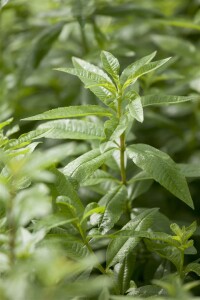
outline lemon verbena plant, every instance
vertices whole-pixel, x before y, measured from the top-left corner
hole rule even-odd
[[[60,68],[56,70],[77,76],[89,90],[95,94],[100,101],[98,105],[89,105],[73,106],[56,108],[26,119],[26,121],[45,121],[37,126],[36,131],[42,130],[44,137],[54,139],[62,139],[84,140],[86,146],[79,156],[58,168],[52,167],[50,171],[54,174],[55,180],[51,185],[54,215],[61,214],[68,222],[53,234],[50,229],[48,241],[57,238],[64,246],[65,252],[75,259],[89,256],[94,257],[98,256],[98,250],[102,250],[103,256],[85,272],[83,276],[103,274],[111,280],[108,287],[103,291],[99,299],[116,299],[111,295],[140,295],[146,291],[146,295],[168,295],[164,283],[158,282],[158,273],[162,274],[159,279],[170,273],[174,273],[176,278],[183,280],[192,272],[200,275],[199,262],[185,263],[185,255],[196,253],[191,237],[197,228],[195,222],[188,226],[180,226],[171,222],[156,208],[139,208],[135,209],[133,200],[135,199],[135,183],[147,183],[142,192],[147,191],[153,181],[157,182],[177,198],[192,208],[194,208],[186,177],[196,177],[195,169],[188,164],[178,164],[166,153],[149,144],[135,143],[134,126],[136,122],[143,123],[145,115],[144,111],[147,106],[176,104],[197,99],[193,96],[177,96],[157,94],[146,95],[142,92],[139,79],[146,74],[153,72],[167,64],[170,58],[153,61],[156,51],[136,61],[121,71],[119,61],[110,52],[102,51],[101,55],[102,69],[97,66],[78,58],[72,57],[73,68]],[[151,279],[153,284],[146,286],[142,289],[137,287],[139,280],[138,272],[141,250],[151,256],[154,262]],[[92,190],[99,195],[97,201],[81,201],[81,189]],[[167,226],[169,232],[164,232]],[[68,149],[66,145],[66,158]],[[92,270],[95,265],[96,271]]]

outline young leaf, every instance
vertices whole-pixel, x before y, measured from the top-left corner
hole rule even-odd
[[[72,60],[73,64],[76,69],[85,70],[92,73],[96,74],[105,79],[104,80],[104,81],[112,83],[112,80],[110,78],[103,70],[96,66],[90,63],[79,58],[73,57]]]
[[[59,69],[55,69],[55,70],[68,73],[72,75],[78,76],[83,83],[88,86],[91,86],[97,84],[109,84],[109,81],[107,80],[102,76],[97,73],[91,72],[87,70],[83,69],[67,68],[57,68]]]
[[[142,123],[144,119],[143,109],[140,96],[136,97],[136,98],[132,100],[128,106],[129,111],[132,117],[137,120],[137,121]],[[128,95],[127,96],[128,98]]]
[[[68,73],[74,75],[78,76],[80,79],[86,86],[88,88],[104,103],[107,105],[115,99],[116,95],[116,89],[114,85],[111,80],[106,73],[97,71],[98,72],[94,72],[97,70],[94,68],[89,68],[93,70],[93,72],[86,70],[88,69],[83,68],[79,68],[75,69],[71,68],[62,68],[56,69],[56,70]],[[100,70],[99,67],[98,70]]]
[[[106,122],[106,125],[110,126],[106,128],[108,132],[108,129],[111,133],[111,134],[109,138],[110,141],[114,141],[118,139],[122,133],[126,130],[129,124],[129,120],[127,116],[125,115],[123,115],[116,123],[114,118]]]
[[[125,69],[124,70],[121,75],[120,78],[121,85],[122,84],[124,84],[128,77],[135,72],[142,66],[148,63],[155,57],[156,53],[157,52],[153,52],[153,53],[140,59],[136,61],[130,65]]]
[[[110,243],[107,250],[107,268],[108,268],[114,265],[119,262],[122,262],[127,255],[133,250],[140,241],[140,238],[136,237],[135,239],[134,235],[134,231],[145,231],[152,225],[154,216],[158,209],[147,209],[132,220],[127,223],[122,229],[123,230],[132,230],[133,232],[133,237],[122,237],[116,238],[112,241]]]
[[[144,75],[157,69],[163,65],[168,62],[171,57],[165,59],[153,62],[151,62],[147,64],[143,65],[138,69],[130,75],[126,81],[123,86],[123,90],[125,90],[128,86],[132,84],[140,77]]]
[[[143,106],[156,105],[174,104],[183,102],[196,100],[199,98],[196,96],[180,96],[166,95],[154,94],[156,95],[151,95],[143,96],[141,97],[141,101]]]
[[[104,138],[104,134],[103,129],[100,124],[96,124],[91,122],[80,120],[73,119],[71,120],[60,120],[50,121],[45,123],[38,126],[38,129],[44,129],[49,130],[43,135],[47,138],[62,139],[87,139],[97,139],[101,140]]]
[[[72,177],[78,181],[83,181],[90,176],[111,156],[115,149],[111,149],[101,154],[100,150],[98,149],[94,149],[84,154],[68,164],[63,170],[63,173],[68,176]]]
[[[119,77],[119,72],[120,66],[118,60],[110,53],[106,51],[102,51],[101,54],[101,58],[103,65],[104,69],[112,76],[115,81],[118,81]]]
[[[148,174],[153,177],[153,179],[160,183],[163,186],[173,194],[188,205],[193,208],[193,202],[189,190],[185,177],[181,173],[179,168],[173,160],[165,153],[151,146],[144,144],[136,144],[131,146],[127,150],[128,156],[132,159],[135,164],[142,169]]]
[[[123,185],[115,187],[110,191],[99,201],[99,205],[103,206],[105,204],[106,208],[101,221],[100,226],[100,231],[104,234],[112,228],[119,219],[123,211],[123,208],[125,204],[125,202],[127,198],[127,189]]]
[[[112,113],[107,109],[103,107],[95,105],[84,105],[80,106],[76,106],[62,107],[50,110],[43,113],[28,118],[22,119],[23,121],[42,120],[49,120],[58,119],[73,118],[82,117],[91,115],[100,116],[112,116]]]

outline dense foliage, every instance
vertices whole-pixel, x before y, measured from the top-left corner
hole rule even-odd
[[[0,266],[0,300],[34,300],[97,299],[101,300],[134,299],[197,299],[200,295],[199,232],[198,216],[200,208],[198,200],[200,169],[199,134],[200,53],[199,55],[200,5],[199,0],[145,0],[141,1],[115,0],[33,0],[0,0],[1,51],[0,62]]]

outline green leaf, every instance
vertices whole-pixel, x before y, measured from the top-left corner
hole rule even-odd
[[[106,182],[120,183],[120,181],[114,177],[109,174],[108,172],[99,169],[95,171],[93,175],[84,181],[81,185],[84,186],[90,186],[95,185]]]
[[[76,69],[85,70],[94,74],[96,74],[100,77],[104,78],[104,81],[109,82],[113,84],[111,79],[110,78],[103,70],[96,66],[90,63],[79,58],[73,57],[72,60],[73,64]]]
[[[154,71],[162,66],[166,63],[172,58],[170,57],[165,59],[153,62],[151,62],[147,64],[143,65],[138,69],[130,75],[126,81],[123,86],[123,90],[125,90],[128,86],[132,84],[140,77],[150,72]]]
[[[111,190],[99,201],[99,205],[104,206],[106,206],[106,208],[100,223],[100,231],[104,234],[112,228],[116,223],[119,219],[123,211],[127,197],[127,189],[122,185],[120,186],[115,187]]]
[[[49,26],[41,32],[42,33],[36,37],[38,38],[34,41],[34,45],[33,48],[27,59],[28,61],[28,58],[32,68],[37,68],[42,60],[47,54],[50,50],[52,45],[58,37],[65,23],[65,22],[62,21],[51,26]]]
[[[102,51],[101,54],[101,58],[103,65],[104,69],[112,76],[115,81],[118,81],[119,79],[119,71],[120,67],[119,62],[112,54],[106,51]]]
[[[160,48],[175,54],[179,56],[181,55],[184,56],[192,55],[194,54],[196,50],[194,44],[190,42],[188,41],[190,40],[179,38],[174,36],[170,36],[164,35],[153,34],[152,37],[153,42],[160,47]]]
[[[116,236],[127,237],[137,237],[147,239],[154,241],[160,241],[171,246],[173,246],[177,248],[179,247],[180,243],[176,240],[170,235],[164,232],[146,231],[138,231],[133,233],[133,231],[131,230],[122,230],[118,232],[117,231]]]
[[[110,243],[107,250],[107,268],[108,268],[114,265],[119,262],[122,262],[124,259],[128,254],[129,253],[133,251],[133,250],[140,241],[140,238],[136,237],[137,238],[133,237],[121,237],[117,238],[110,242]],[[154,216],[158,209],[146,209],[146,210],[130,221],[121,229],[124,230],[131,230],[133,231],[133,235],[135,231],[144,231],[148,229],[151,225],[153,222]]]
[[[196,262],[188,264],[184,270],[184,274],[186,275],[191,272],[193,272],[197,274],[199,277],[200,275],[200,264],[198,263],[194,263]]]
[[[128,299],[130,295],[131,296],[138,296],[142,297],[140,299],[150,298],[152,297],[156,299],[158,298],[154,296],[157,295],[163,295],[163,289],[154,285],[146,285],[138,288],[130,288],[128,291]],[[165,299],[164,297],[163,299]],[[165,293],[164,294],[165,296]]]
[[[105,132],[107,132],[107,139],[111,140],[109,141],[114,141],[118,139],[122,133],[126,130],[129,124],[129,120],[127,116],[125,115],[123,115],[120,119],[114,118],[113,118],[106,122],[104,126],[105,128]]]
[[[139,181],[137,181],[132,184],[131,185],[131,191],[132,191],[130,196],[130,200],[132,201],[148,191],[150,188],[153,182],[154,181],[150,179],[146,179],[145,177],[145,180]]]
[[[63,173],[62,173],[58,170],[56,168],[52,168],[51,171],[55,176],[55,178],[54,185],[58,195],[62,196],[66,196],[66,195],[71,199],[71,203],[76,210],[78,215],[82,215],[84,211],[84,208],[82,203],[80,199],[71,182],[65,177]]]
[[[196,177],[200,177],[200,168],[199,164],[178,164],[179,167],[181,171],[184,176],[189,178],[191,177],[195,178]]]
[[[83,181],[93,174],[112,154],[114,151],[114,149],[111,149],[101,154],[100,150],[98,149],[94,149],[84,154],[68,164],[63,170],[63,173],[68,176],[72,177],[78,181]]]
[[[133,272],[134,262],[135,264],[135,257],[131,254],[133,253],[129,253],[124,259],[123,261],[115,265],[115,266],[114,270],[117,276],[117,287],[119,288],[120,294],[125,294],[125,293],[128,289],[130,286],[130,282],[131,276]]]
[[[23,121],[42,120],[62,119],[69,118],[82,117],[91,115],[100,116],[112,116],[112,113],[107,109],[100,106],[94,105],[83,105],[81,106],[74,106],[62,107],[50,110],[43,113],[28,118],[22,119]]]
[[[185,177],[181,173],[179,168],[173,160],[165,153],[151,146],[144,144],[136,144],[131,146],[127,150],[128,156],[132,159],[135,164],[142,169],[148,174],[153,177],[153,179],[160,183],[163,186],[173,194],[188,205],[193,208],[193,202],[189,190]]]
[[[200,31],[200,25],[198,24],[193,23],[195,22],[191,22],[187,20],[181,19],[180,20],[176,19],[172,20],[174,19],[169,20],[161,19],[156,19],[155,22],[161,24],[177,27],[183,28],[196,30]]]
[[[16,196],[14,200],[15,201],[15,205],[13,211],[13,219],[15,219],[15,223],[17,220],[18,225],[24,226],[28,224],[33,218],[38,218],[43,217],[51,212],[51,199],[49,195],[48,194],[48,190],[46,186],[42,184],[38,184],[28,189],[25,189],[19,192]]]
[[[144,120],[144,116],[143,109],[140,96],[137,97],[129,103],[128,108],[131,116],[139,122],[141,122],[141,124]]]
[[[94,122],[90,122],[83,120],[79,120],[73,119],[71,120],[61,120],[49,121],[38,126],[38,129],[44,129],[49,130],[43,135],[47,138],[62,139],[81,139],[85,140],[92,139],[102,140],[104,138],[104,134],[103,129],[100,124],[92,123]]]
[[[154,105],[160,105],[175,104],[183,102],[196,100],[200,98],[196,96],[180,96],[166,95],[154,94],[156,95],[152,95],[142,96],[141,99],[142,104],[145,108],[145,106]]]
[[[109,80],[105,79],[105,77],[94,72],[90,72],[89,70],[85,69],[67,68],[57,68],[55,70],[67,73],[73,75],[78,76],[83,83],[88,86],[98,84],[109,84],[110,80],[110,79],[108,76]]]
[[[92,208],[88,210],[88,209],[86,206],[87,210],[85,210],[83,217],[81,221],[81,223],[86,219],[92,215],[95,214],[103,214],[105,210],[105,207],[101,206],[97,206],[99,205],[96,203],[89,203],[89,206]]]
[[[156,53],[156,51],[152,53],[151,54],[144,57],[136,61],[130,65],[126,68],[125,68],[120,77],[120,81],[123,85],[125,82],[131,74],[135,73],[139,68],[148,63],[155,57]]]
[[[62,68],[56,69],[56,70],[68,73],[79,77],[82,82],[86,85],[86,88],[89,88],[101,101],[107,105],[115,99],[116,95],[116,89],[114,85],[111,80],[106,73],[105,73],[100,69],[95,66],[91,68],[91,64],[87,63],[90,70],[94,70],[92,71],[87,70],[89,69],[81,68],[74,68],[76,69],[70,68]]]
[[[11,140],[7,143],[6,148],[11,148],[16,149],[14,148],[19,148],[23,147],[31,142],[32,140],[39,139],[45,136],[45,134],[46,134],[52,130],[50,129],[42,128],[44,129],[38,129],[31,131],[27,133],[22,134],[18,139],[12,140]]]
[[[157,253],[160,256],[172,262],[176,267],[179,272],[182,264],[182,260],[181,253],[177,248],[172,246],[168,246],[164,243],[159,243],[155,241],[151,240],[145,240],[145,243],[147,247],[149,250],[150,251]]]
[[[11,118],[5,121],[0,123],[0,130],[1,130],[8,125],[13,121],[13,118]]]
[[[47,232],[52,229],[66,224],[69,224],[75,221],[75,218],[71,219],[66,219],[65,215],[63,214],[55,214],[47,216],[46,217],[38,221],[32,226],[35,233],[36,232],[40,230],[45,230],[45,232]]]

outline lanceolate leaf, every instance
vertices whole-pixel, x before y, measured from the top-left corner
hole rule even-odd
[[[101,154],[100,150],[98,149],[94,149],[84,154],[68,164],[63,170],[63,173],[68,176],[72,176],[75,180],[82,181],[90,176],[111,156],[115,149],[111,149]]]
[[[110,53],[106,51],[102,51],[101,54],[101,58],[103,65],[104,69],[117,81],[119,78],[119,72],[120,66],[118,60]]]
[[[137,79],[138,78],[144,75],[157,69],[169,61],[170,57],[165,59],[153,62],[151,62],[147,64],[142,66],[129,76],[125,83],[124,84],[123,89],[124,89],[129,86],[129,85],[134,83]]]
[[[143,96],[141,97],[141,101],[143,106],[156,105],[173,104],[189,101],[197,100],[199,98],[196,96],[178,96],[157,94],[155,95],[151,95]]]
[[[141,239],[137,237],[132,236],[134,237],[120,237],[115,239],[109,244],[107,252],[107,268],[119,262],[122,262],[127,255],[134,249]],[[133,232],[133,236],[135,231],[144,231],[148,229],[151,225],[153,221],[154,216],[157,211],[157,209],[147,209],[139,215],[132,220],[127,223],[122,229],[123,230],[132,230]]]
[[[142,66],[148,63],[155,57],[156,53],[157,52],[153,52],[153,53],[138,60],[133,63],[126,68],[125,68],[120,77],[120,81],[123,85],[124,84],[128,77],[135,72]]]
[[[54,70],[65,72],[68,73],[72,75],[78,76],[84,84],[88,86],[90,85],[94,85],[100,83],[107,83],[108,85],[109,81],[102,76],[97,73],[89,71],[90,70],[84,69],[66,68],[59,68]]]
[[[98,139],[100,140],[104,138],[104,134],[103,129],[100,124],[96,124],[91,122],[81,120],[77,120],[73,119],[74,120],[60,120],[50,121],[43,124],[39,125],[38,129],[47,129],[51,130],[42,136],[44,136],[48,138],[61,139],[93,139]]]
[[[106,207],[105,211],[102,218],[100,225],[100,229],[103,234],[104,234],[112,228],[119,219],[123,211],[123,208],[125,204],[127,197],[127,191],[125,187],[126,186],[120,185],[122,186],[115,187],[104,196],[99,202],[101,206],[105,205]]]
[[[143,122],[144,118],[143,109],[141,101],[141,98],[139,97],[135,98],[137,99],[132,100],[130,104],[128,105],[129,111],[132,117],[136,119],[139,122]]]
[[[190,164],[178,164],[178,168],[179,167],[181,171],[184,176],[189,178],[190,177],[200,177],[200,166],[199,164],[195,164],[194,163]]]
[[[108,82],[112,83],[112,80],[110,78],[103,70],[96,66],[90,63],[79,58],[73,57],[72,60],[74,67],[77,69],[87,70],[89,72],[96,74],[101,77],[104,78],[105,81]]]
[[[107,109],[100,106],[94,105],[85,105],[81,106],[76,106],[62,107],[50,110],[40,114],[24,119],[23,120],[31,121],[32,120],[50,120],[57,119],[74,118],[87,116],[91,115],[100,116],[112,116],[112,113]]]
[[[37,139],[44,137],[45,135],[51,131],[51,129],[45,128],[41,129],[38,129],[31,131],[27,133],[22,134],[19,138],[14,140],[10,140],[6,145],[6,148],[18,148],[22,147],[27,144],[29,144],[32,140]]]
[[[115,272],[117,276],[117,285],[119,288],[120,294],[124,294],[128,289],[130,286],[130,282],[131,276],[133,272],[133,269],[135,261],[135,255],[132,255],[132,253],[129,253],[122,262],[117,264],[114,269]]]
[[[163,186],[173,194],[184,202],[188,205],[193,208],[193,204],[185,177],[182,174],[179,168],[173,160],[165,153],[151,146],[144,144],[136,144],[129,147],[127,151],[129,156],[137,166],[144,170],[148,174],[153,177],[153,179],[160,183]]]
[[[111,81],[111,80],[105,72],[104,74],[108,77],[102,76],[102,74],[95,73],[95,69],[94,68],[94,73],[89,71],[85,69],[61,68],[60,69],[56,69],[56,70],[65,72],[74,75],[78,76],[80,79],[86,86],[88,88],[104,103],[107,105],[109,104],[109,100],[111,99],[115,99],[116,95],[116,90],[114,85]]]
[[[55,178],[54,185],[58,195],[61,196],[66,196],[71,199],[71,203],[75,208],[78,214],[78,215],[82,215],[84,211],[84,209],[83,205],[80,200],[78,195],[70,181],[64,175],[64,174],[59,171],[55,168],[50,169],[55,176]]]

